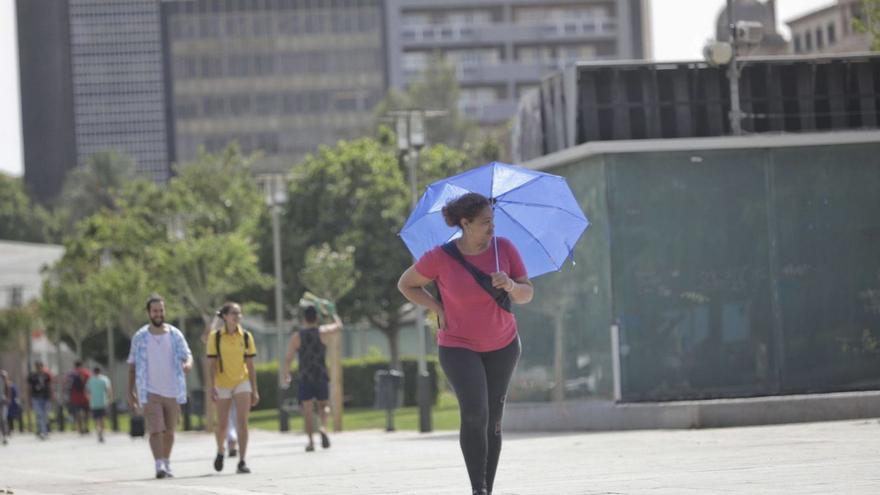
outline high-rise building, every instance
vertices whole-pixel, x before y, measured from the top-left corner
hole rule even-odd
[[[871,39],[869,34],[858,32],[854,26],[854,20],[863,18],[862,4],[861,0],[839,0],[825,7],[787,21],[792,34],[791,45],[791,51],[796,54],[827,54],[869,51],[871,43]]]
[[[515,114],[519,96],[538,85],[542,77],[572,62],[587,60],[646,59],[651,57],[647,0],[386,0],[385,16],[388,31],[387,58],[389,66],[389,82],[392,87],[404,88],[422,76],[429,64],[436,62],[435,53],[455,68],[461,88],[460,109],[464,115],[485,124],[501,123]]]
[[[777,20],[775,0],[767,0],[763,2],[756,0],[733,0],[732,5],[734,22],[744,22],[760,23],[763,29],[763,35],[761,41],[755,45],[741,47],[740,55],[779,55],[786,54],[788,50],[786,41],[777,30]],[[729,41],[731,34],[727,7],[725,6],[719,12],[716,23],[716,41]]]
[[[163,83],[162,46],[159,18],[159,2],[152,0],[18,0],[17,5],[24,144],[25,181],[38,199],[45,201],[57,196],[67,172],[95,152],[114,149],[132,156],[136,161],[140,172],[158,181],[167,179],[169,172],[168,125]]]
[[[286,169],[318,146],[363,135],[368,132],[373,119],[372,108],[383,98],[386,88],[381,0],[174,0],[162,2],[162,21],[166,35],[166,72],[174,124],[173,143],[179,162],[195,158],[200,146],[215,151],[235,139],[245,151],[263,150],[264,155],[257,167],[275,170]]]

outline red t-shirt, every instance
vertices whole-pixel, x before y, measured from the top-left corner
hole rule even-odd
[[[91,375],[89,371],[84,368],[80,368],[77,372],[77,370],[72,371],[69,377],[71,381],[70,387],[70,404],[77,406],[88,406],[88,399],[85,392],[85,385]],[[79,376],[82,389],[78,390],[73,382],[73,373],[77,373]]]
[[[514,315],[502,309],[461,264],[437,246],[423,255],[414,267],[422,276],[436,281],[441,295],[445,318],[445,328],[438,333],[438,344],[447,347],[462,347],[478,352],[488,352],[503,348],[516,338],[517,328]],[[498,237],[498,243],[500,271],[506,272],[511,278],[516,279],[527,275],[523,262],[516,248],[508,239]],[[465,259],[488,275],[495,272],[495,247],[492,241],[489,248],[477,255],[464,255]]]

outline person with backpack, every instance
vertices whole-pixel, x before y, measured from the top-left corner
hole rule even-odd
[[[511,310],[511,303],[523,304],[532,300],[534,291],[519,253],[509,239],[499,238],[494,242],[494,212],[488,198],[476,193],[467,193],[448,203],[441,211],[448,226],[461,228],[461,237],[427,252],[403,273],[398,283],[399,290],[408,300],[434,311],[439,321],[438,344],[439,361],[458,399],[460,411],[460,443],[473,494],[491,494],[501,450],[502,416],[509,383],[521,352],[516,320]],[[424,288],[433,281],[437,283],[440,299],[436,298]]]
[[[142,409],[145,429],[149,434],[149,442],[154,460],[157,480],[172,477],[170,458],[181,405],[187,402],[186,374],[193,368],[192,354],[183,334],[179,329],[165,322],[165,309],[164,298],[153,294],[145,304],[150,322],[139,329],[132,337],[130,351],[127,361],[129,365],[128,382],[128,406],[133,415]]]
[[[89,379],[91,375],[88,369],[84,368],[82,361],[78,360],[74,362],[74,369],[67,374],[65,387],[68,392],[68,410],[75,423],[77,430],[80,434],[89,434],[88,423],[89,401],[86,392],[86,383]]]
[[[325,426],[327,422],[329,391],[329,375],[325,359],[327,346],[326,339],[331,333],[340,331],[344,326],[332,306],[326,312],[332,314],[333,323],[318,325],[318,312],[314,304],[303,308],[301,328],[293,334],[289,342],[285,362],[285,383],[291,383],[290,367],[295,357],[299,359],[298,376],[298,389],[297,396],[302,408],[308,442],[305,448],[306,452],[314,451],[313,433],[314,429],[314,408],[316,400],[320,419],[318,431],[321,437],[322,448],[330,448],[330,443]]]
[[[206,354],[210,361],[210,371],[208,375],[208,388],[212,399],[217,405],[217,420],[215,428],[215,435],[217,451],[214,462],[214,469],[219,472],[223,470],[226,439],[230,410],[233,404],[236,409],[239,460],[236,472],[243,475],[251,472],[246,463],[246,458],[248,443],[248,418],[250,409],[258,403],[259,399],[253,360],[257,352],[252,334],[241,327],[242,312],[240,305],[234,302],[226,302],[216,315],[223,320],[223,327],[213,330],[208,336]]]
[[[48,423],[49,409],[54,399],[54,393],[52,383],[53,377],[50,371],[39,360],[34,362],[34,371],[29,374],[27,380],[28,386],[26,389],[26,402],[29,403],[36,414],[37,429],[36,434],[39,439],[44,440],[48,437]]]

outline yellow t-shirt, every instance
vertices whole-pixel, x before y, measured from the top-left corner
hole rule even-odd
[[[249,374],[245,362],[245,356],[250,357],[256,356],[256,350],[253,335],[248,338],[248,349],[244,349],[244,330],[239,326],[235,332],[231,334],[222,329],[211,331],[207,341],[207,357],[216,359],[218,355],[217,344],[217,332],[220,332],[220,356],[222,360],[223,371],[220,371],[220,358],[217,364],[217,371],[215,375],[215,386],[219,388],[233,388],[249,378]]]

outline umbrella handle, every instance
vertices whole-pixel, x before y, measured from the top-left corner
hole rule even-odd
[[[497,242],[497,235],[493,236],[494,246],[495,256],[496,272],[500,272],[499,257]]]

